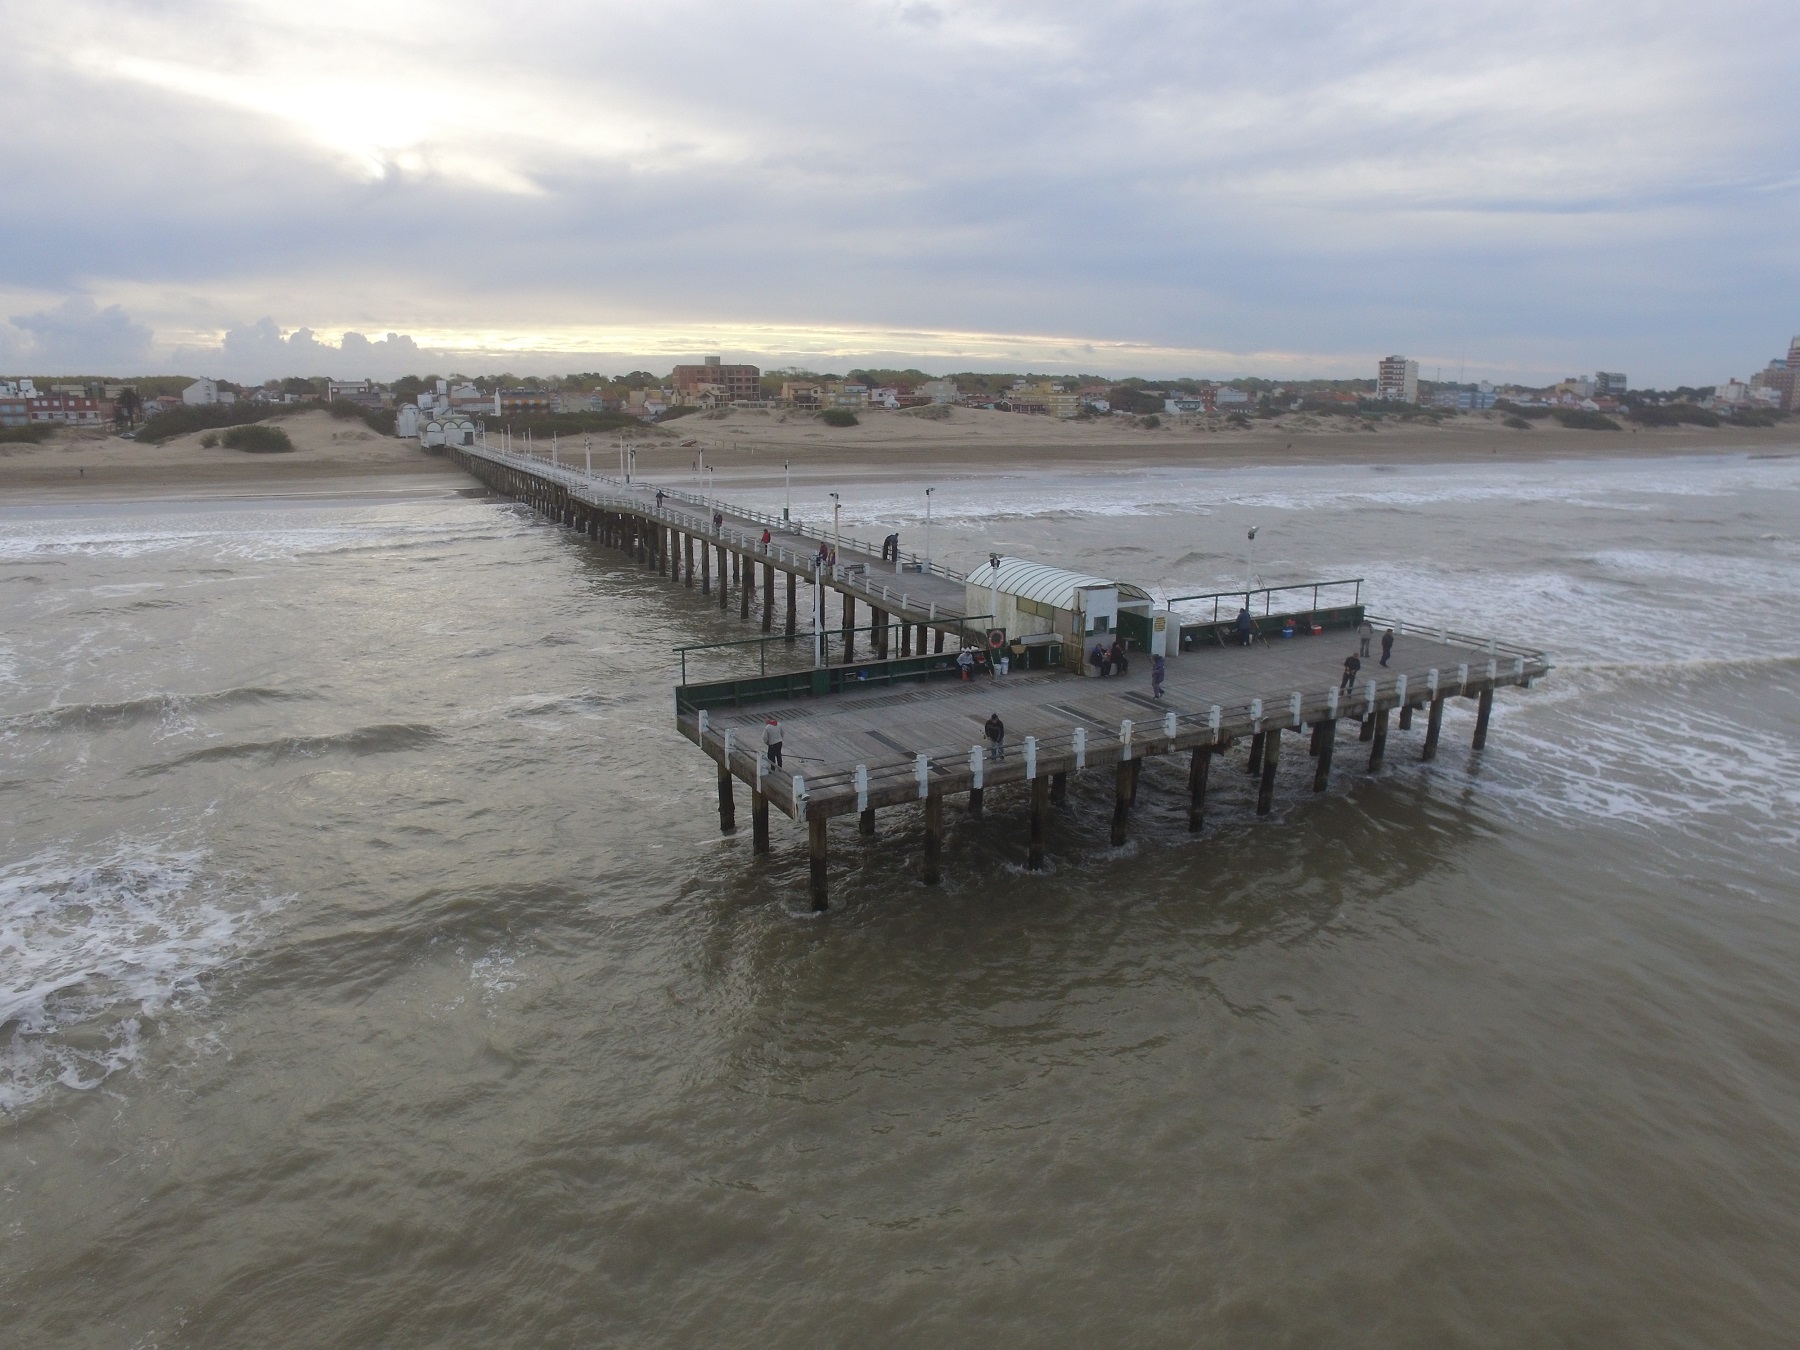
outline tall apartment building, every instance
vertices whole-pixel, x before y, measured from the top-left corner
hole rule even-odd
[[[1376,397],[1380,399],[1413,403],[1417,401],[1418,391],[1418,362],[1397,355],[1383,358],[1378,365]]]
[[[673,370],[672,383],[678,399],[698,398],[704,386],[723,386],[731,401],[756,401],[761,399],[760,369],[752,365],[723,365],[719,356],[708,356],[702,365],[677,365]]]
[[[1596,373],[1593,392],[1596,397],[1619,398],[1627,392],[1628,384],[1626,373],[1601,371]]]

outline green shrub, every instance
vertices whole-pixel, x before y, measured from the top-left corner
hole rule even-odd
[[[50,437],[55,429],[55,424],[47,423],[31,423],[27,425],[0,427],[0,443],[40,443]]]
[[[200,438],[199,443],[201,447],[210,449],[218,446],[220,442],[220,438],[217,432],[206,432]]]
[[[1225,419],[1228,425],[1239,427],[1248,427],[1250,423],[1248,417],[1242,412],[1235,411],[1228,414]]]
[[[1156,413],[1140,417],[1138,424],[1142,429],[1153,430],[1161,427],[1161,418]]]
[[[1648,427],[1669,427],[1690,424],[1706,427],[1716,427],[1720,425],[1720,418],[1710,411],[1691,404],[1675,404],[1662,406],[1643,406],[1635,409],[1630,413],[1631,420]]]
[[[239,402],[232,404],[183,406],[159,412],[149,418],[137,435],[138,440],[156,444],[187,433],[261,421],[280,413],[266,405]]]
[[[1507,400],[1497,400],[1494,406],[1496,410],[1517,418],[1536,420],[1548,418],[1551,414],[1549,409],[1541,407],[1523,407]]]
[[[855,413],[849,409],[833,408],[822,412],[820,416],[822,422],[829,426],[836,427],[849,427],[859,425],[859,420]]]
[[[251,453],[280,453],[292,451],[295,447],[285,430],[264,424],[252,424],[230,428],[224,435],[224,443],[227,447]]]
[[[396,414],[392,408],[372,408],[350,400],[335,400],[328,406],[333,417],[344,419],[361,419],[372,429],[383,435],[395,435]]]
[[[1622,431],[1620,425],[1601,413],[1583,410],[1555,409],[1552,414],[1565,428],[1595,431]]]
[[[1503,420],[1503,425],[1513,429],[1529,431],[1533,429],[1531,422],[1517,415],[1510,415]]]

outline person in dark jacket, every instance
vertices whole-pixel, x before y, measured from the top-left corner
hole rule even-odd
[[[1160,653],[1152,657],[1151,685],[1153,697],[1160,700],[1163,696],[1163,688],[1166,676],[1166,664],[1165,659]]]
[[[1107,659],[1116,673],[1123,675],[1128,671],[1129,664],[1125,649],[1120,640],[1116,636],[1107,654]]]
[[[1352,689],[1361,667],[1361,662],[1358,656],[1353,652],[1344,661],[1342,680],[1340,684],[1340,691],[1348,691]]]
[[[1381,641],[1381,656],[1379,664],[1383,667],[1388,666],[1395,640],[1395,631],[1391,628],[1384,632]]]
[[[984,725],[985,734],[990,743],[990,759],[1004,759],[1005,727],[997,712],[991,714]]]
[[[1253,621],[1249,610],[1246,605],[1240,609],[1236,621],[1236,629],[1240,645],[1247,647],[1251,645],[1253,634]]]

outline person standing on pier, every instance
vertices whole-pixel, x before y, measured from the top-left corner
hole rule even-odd
[[[665,492],[658,488],[655,498],[656,509],[660,512],[662,510],[665,498]]]
[[[1343,673],[1340,685],[1340,692],[1351,690],[1361,667],[1361,662],[1357,654],[1353,653],[1346,657],[1343,668]]]
[[[1358,630],[1360,638],[1360,656],[1365,658],[1371,656],[1371,642],[1373,634],[1373,624],[1365,617],[1360,624]]]
[[[783,746],[784,732],[776,716],[769,716],[763,732],[763,737],[770,765],[774,767],[783,767]]]
[[[1236,629],[1240,644],[1246,648],[1252,644],[1253,622],[1248,605],[1241,607],[1236,620]]]
[[[1390,628],[1383,635],[1381,641],[1381,648],[1382,652],[1379,664],[1383,667],[1388,667],[1395,640],[1394,629]]]
[[[1166,675],[1166,662],[1164,656],[1160,654],[1155,654],[1152,659],[1151,682],[1153,697],[1160,700],[1163,696],[1163,688]]]
[[[996,760],[1004,759],[1005,727],[997,712],[993,712],[987,720],[984,726],[986,737],[991,743],[990,758]]]

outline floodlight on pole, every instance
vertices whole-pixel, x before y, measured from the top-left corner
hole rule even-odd
[[[1246,606],[1248,606],[1250,593],[1253,586],[1254,545],[1260,526],[1253,525],[1249,528],[1248,533],[1246,580]]]

